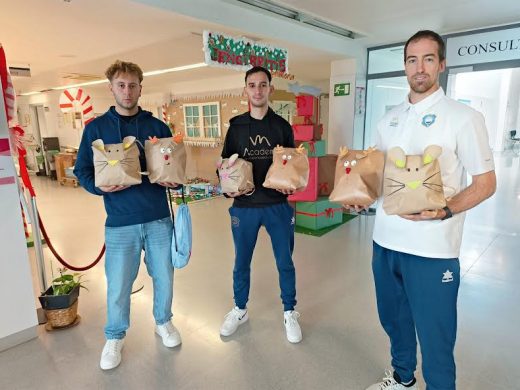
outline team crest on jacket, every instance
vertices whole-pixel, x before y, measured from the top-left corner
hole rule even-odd
[[[429,127],[434,123],[436,119],[436,115],[432,114],[428,114],[422,117],[422,125],[426,127]]]

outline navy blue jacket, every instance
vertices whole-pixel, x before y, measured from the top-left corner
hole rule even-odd
[[[139,109],[138,114],[128,123],[111,107],[106,113],[90,122],[84,130],[75,166],[74,173],[78,178],[81,185],[92,194],[103,196],[107,217],[105,225],[109,227],[125,226],[149,222],[170,216],[169,207],[166,194],[166,189],[162,186],[150,183],[147,176],[142,176],[142,184],[131,186],[124,190],[110,193],[106,193],[95,187],[92,142],[97,139],[102,139],[105,144],[121,143],[125,136],[135,136],[140,153],[141,170],[146,172],[146,164],[144,152],[142,146],[149,136],[161,138],[172,136],[170,129],[161,121],[153,117],[150,112]]]

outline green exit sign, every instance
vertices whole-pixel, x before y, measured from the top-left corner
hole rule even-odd
[[[341,83],[339,84],[335,84],[334,87],[334,96],[346,96],[350,94],[350,83]]]

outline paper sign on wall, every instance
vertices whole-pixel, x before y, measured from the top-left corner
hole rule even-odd
[[[0,185],[14,184],[15,182],[13,161],[11,156],[9,142],[8,138],[0,139]]]

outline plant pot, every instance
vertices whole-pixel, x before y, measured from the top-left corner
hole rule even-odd
[[[42,308],[46,310],[50,310],[63,309],[71,307],[73,303],[77,301],[79,294],[80,286],[74,287],[70,293],[66,295],[52,295],[53,290],[51,285],[39,298]]]
[[[60,328],[67,327],[73,323],[76,319],[77,315],[78,304],[78,300],[76,299],[71,306],[63,309],[54,309],[52,310],[46,309],[45,312],[48,322],[52,328]]]

